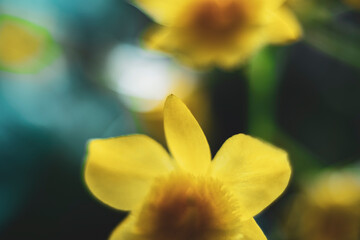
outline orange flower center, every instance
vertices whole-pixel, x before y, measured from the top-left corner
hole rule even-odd
[[[228,35],[239,29],[246,19],[247,17],[247,12],[241,1],[227,0],[219,1],[213,0],[201,1],[194,9],[193,16],[190,20],[189,24],[191,28],[201,34],[210,36],[219,35]]]

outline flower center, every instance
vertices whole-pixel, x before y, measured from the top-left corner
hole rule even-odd
[[[236,210],[236,205],[233,201],[229,193],[227,193],[219,182],[208,178],[200,178],[185,174],[172,174],[170,177],[158,179],[149,195],[147,200],[140,212],[139,220],[137,226],[141,235],[148,240],[189,240],[215,240],[230,239],[232,232],[237,228],[238,220]]]
[[[243,5],[241,1],[227,0],[218,1],[214,0],[201,1],[194,9],[194,12],[191,19],[189,24],[193,30],[203,35],[211,36],[222,35],[221,38],[232,33],[238,29],[244,22],[246,18],[246,9]]]

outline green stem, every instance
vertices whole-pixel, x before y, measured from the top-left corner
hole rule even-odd
[[[267,48],[263,50],[251,60],[248,71],[249,89],[249,133],[253,136],[260,138],[273,143],[285,149],[289,153],[295,175],[299,175],[308,174],[315,170],[321,168],[318,158],[309,151],[290,136],[280,129],[276,120],[276,113],[279,79],[279,64],[282,64],[284,53],[276,48]]]
[[[266,48],[260,52],[260,53],[253,57],[250,63],[248,71],[249,81],[249,132],[253,135],[268,141],[272,141],[276,130],[275,111],[278,84],[277,61],[274,60],[277,58],[277,49],[273,48]]]

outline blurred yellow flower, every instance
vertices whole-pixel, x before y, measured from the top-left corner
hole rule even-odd
[[[358,0],[344,0],[345,3],[350,6],[356,9],[360,9],[360,1]]]
[[[197,67],[219,66],[225,68],[232,68],[243,62],[263,46],[267,44],[283,44],[298,39],[302,33],[301,28],[296,18],[290,10],[283,5],[286,0],[180,0],[135,0],[135,4],[155,20],[159,24],[148,31],[145,37],[147,47],[172,54],[187,64]]]
[[[46,29],[43,28],[27,21],[14,16],[6,15],[0,15],[0,70],[15,72],[35,72],[39,70],[52,60],[56,54],[58,49],[57,49],[56,45]]]
[[[304,240],[356,240],[360,239],[360,175],[357,173],[343,170],[341,171],[329,171],[322,174],[313,182],[308,185],[303,194],[298,196],[292,204],[292,208],[288,217],[287,226],[286,231],[289,239]]]
[[[173,95],[167,98],[164,108],[164,124],[167,141],[172,158],[161,145],[145,135],[133,135],[114,138],[93,140],[89,143],[85,169],[85,181],[92,193],[105,204],[120,210],[131,210],[131,214],[111,234],[110,239],[115,240],[214,240],[230,240],[234,239],[253,240],[267,239],[253,218],[283,192],[288,183],[291,172],[286,152],[271,145],[243,134],[235,135],[227,140],[212,161],[209,146],[205,136],[196,120],[183,102]]]

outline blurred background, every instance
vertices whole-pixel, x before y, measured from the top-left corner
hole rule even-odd
[[[153,21],[128,2],[120,0],[1,0],[0,5],[0,240],[26,239],[106,239],[111,231],[127,214],[113,210],[97,201],[88,191],[83,181],[82,168],[88,140],[134,133],[146,133],[165,145],[162,129],[162,103],[168,94],[173,93],[183,99],[203,127],[214,155],[228,137],[238,133],[247,133],[270,142],[288,151],[293,169],[292,181],[284,195],[256,218],[268,239],[291,240],[360,240],[360,9],[357,1],[323,0],[314,1],[300,0],[289,0],[286,4],[293,8],[302,24],[304,33],[303,39],[291,45],[278,47],[270,46],[261,50],[246,64],[234,70],[215,69],[202,71],[184,66],[162,53],[142,49],[141,36]]]

